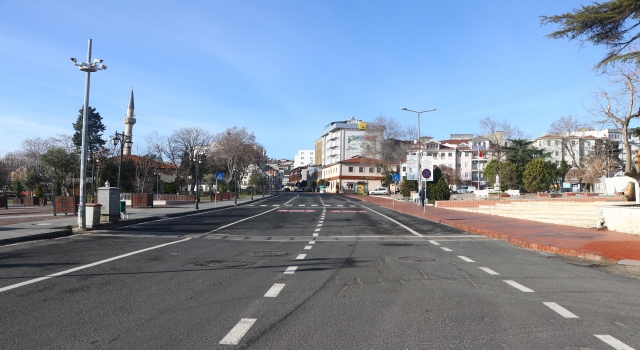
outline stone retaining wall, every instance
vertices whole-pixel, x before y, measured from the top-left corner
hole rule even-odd
[[[484,205],[509,204],[515,202],[523,202],[527,201],[534,202],[597,202],[620,201],[624,201],[623,197],[573,197],[569,198],[543,198],[521,199],[493,199],[471,200],[460,200],[440,201],[436,201],[435,206],[441,208],[470,208],[477,207]]]

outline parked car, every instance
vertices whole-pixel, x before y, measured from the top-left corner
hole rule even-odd
[[[457,186],[455,192],[456,193],[460,194],[467,193],[474,193],[475,189],[476,190],[475,186]]]
[[[382,195],[387,195],[388,193],[387,189],[382,187],[379,187],[375,189],[370,191],[369,192],[370,195],[377,195],[375,194]]]

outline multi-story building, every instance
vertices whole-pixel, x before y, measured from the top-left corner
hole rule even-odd
[[[297,154],[294,157],[293,167],[296,168],[309,165],[316,164],[315,161],[315,150],[299,150]]]
[[[381,168],[374,166],[377,160],[373,159],[357,156],[352,158],[336,162],[322,167],[322,171],[321,178],[329,182],[327,188],[327,192],[335,193],[340,192],[356,192],[359,188],[366,192],[377,187],[380,187],[383,176]]]
[[[322,136],[316,141],[316,164],[324,166],[329,165],[358,156],[361,156],[363,151],[363,143],[366,142],[366,123],[352,117],[345,121],[338,121],[329,123],[322,132]]]

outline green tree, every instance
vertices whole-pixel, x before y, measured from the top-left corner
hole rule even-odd
[[[65,195],[69,195],[69,185],[66,181],[66,179],[79,172],[79,157],[77,152],[70,152],[60,147],[55,147],[48,150],[47,152],[40,156],[41,163],[46,166],[45,172],[54,182],[58,183]]]
[[[259,173],[255,172],[251,173],[248,183],[254,188],[254,189],[259,187],[262,185],[263,179],[262,177]]]
[[[500,167],[502,163],[495,159],[491,159],[487,164],[485,167],[483,172],[485,177],[487,180],[488,184],[492,187],[493,187],[495,183],[496,175],[499,174]]]
[[[555,176],[555,169],[552,168],[551,163],[545,161],[541,158],[536,158],[529,162],[526,167],[523,176],[524,185],[526,190],[530,192],[540,192],[548,190]]]
[[[24,181],[24,186],[27,191],[34,191],[39,183],[41,182],[41,176],[36,173],[32,171],[28,172],[25,180]]]
[[[119,161],[119,157],[113,157],[102,162],[98,176],[98,183],[103,184],[109,181],[112,187],[118,187]],[[132,159],[124,158],[122,163],[121,178],[121,191],[124,193],[135,191],[136,173],[136,165]],[[167,193],[176,193],[174,192],[164,192]]]
[[[418,182],[415,180],[404,180],[403,182],[402,180],[400,192],[403,196],[404,197],[408,197],[410,196],[410,192],[419,190],[418,189]]]
[[[566,175],[571,168],[571,166],[564,160],[563,159],[560,163],[559,168],[558,166],[556,177],[559,178],[564,182],[565,180]]]
[[[177,194],[178,192],[178,186],[177,182],[165,182],[163,185],[163,193],[170,194]]]
[[[97,153],[100,148],[103,147],[106,141],[102,139],[102,133],[107,129],[102,122],[102,118],[95,108],[89,106],[87,115],[89,126],[88,124],[87,145],[87,151],[93,151],[93,153]],[[75,132],[72,139],[74,145],[79,149],[82,145],[83,112],[85,107],[82,107],[79,111],[79,115],[76,122],[72,124]]]
[[[36,186],[35,191],[35,196],[38,197],[42,198],[44,197],[44,193],[42,184],[40,183],[39,182]]]
[[[24,187],[21,181],[20,180],[16,180],[13,184],[12,188],[15,193],[16,198],[22,198],[22,192],[24,191]]]
[[[604,68],[608,65],[619,61],[624,62],[640,62],[640,52],[632,50],[626,53],[621,53],[630,47],[633,42],[640,37],[638,30],[640,23],[640,4],[635,0],[610,0],[602,3],[594,2],[593,4],[574,9],[570,12],[559,15],[547,16],[540,16],[543,26],[550,23],[559,24],[561,28],[546,36],[547,38],[577,40],[581,46],[587,43],[595,45],[604,45],[608,51],[604,58],[594,67],[597,69]]]
[[[445,180],[444,177],[440,177],[438,181],[434,184],[430,184],[427,188],[428,190],[427,195],[429,203],[434,203],[435,201],[448,200],[450,199],[451,193],[450,189]]]

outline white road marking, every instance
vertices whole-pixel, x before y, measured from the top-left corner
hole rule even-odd
[[[339,207],[343,207],[345,205],[336,205]]]
[[[324,220],[320,220],[319,223],[322,224]]]
[[[192,239],[191,238],[187,238],[181,240],[167,243],[140,250],[95,262],[52,274],[42,277],[7,286],[7,287],[0,288],[0,292],[4,292],[13,289],[27,285],[45,280],[55,277],[61,276],[84,269],[102,264],[137,254],[151,250],[182,242]]]
[[[310,206],[314,207],[317,207],[319,205],[315,204]]]
[[[315,232],[317,232],[321,231],[321,228],[317,228],[316,227]]]
[[[267,292],[264,296],[265,297],[277,297],[286,284],[283,283],[275,283]]]
[[[296,260],[300,260],[305,259],[305,258],[307,254],[299,254],[296,258]]]
[[[445,247],[441,247],[441,249],[448,252],[453,251],[449,248]]]
[[[305,204],[299,204],[301,205],[297,205],[300,206],[305,206]]]
[[[389,217],[374,210],[370,208],[366,207],[363,206],[363,208],[371,211],[386,218],[391,221],[406,229],[408,231],[417,236],[422,237],[424,236],[422,235],[403,224]]]
[[[288,267],[285,271],[284,274],[295,274],[293,273],[297,270],[298,266],[292,266]]]
[[[610,335],[593,335],[596,337],[611,346],[615,349],[620,350],[633,350],[635,349],[623,343],[612,336]]]
[[[520,290],[524,292],[534,292],[533,290],[526,287],[512,280],[505,280],[503,281],[515,288]]]
[[[309,241],[308,245],[309,244],[312,245],[316,243],[316,241]]]
[[[307,250],[311,249],[313,247],[310,245],[307,246],[306,245],[304,249]]]
[[[314,238],[315,237],[318,237],[320,235],[317,233],[313,233]]]
[[[253,218],[263,215],[277,209],[278,208],[273,208],[262,213],[249,217],[242,219],[237,221],[220,227],[214,230],[207,232],[207,234],[213,233],[225,228],[236,224]]]
[[[491,275],[498,275],[500,274],[491,269],[487,267],[480,267],[478,268],[486,272]]]
[[[219,344],[228,345],[237,345],[242,338],[252,326],[256,321],[258,319],[242,318],[230,332],[221,340]]]
[[[324,204],[326,205],[323,206],[328,207],[332,206],[330,205]]]
[[[274,204],[276,205],[271,205],[275,207],[280,206],[279,204],[278,204]]]
[[[545,305],[562,316],[566,318],[579,318],[578,316],[572,313],[558,304],[554,302],[543,302],[544,306]]]
[[[268,205],[263,205],[265,204],[259,206],[264,207]]]
[[[440,245],[439,243],[434,240],[429,240],[430,243],[437,246]]]
[[[475,261],[465,256],[457,256],[461,259],[467,262],[475,262]]]
[[[317,227],[320,227],[324,224],[318,224]]]

